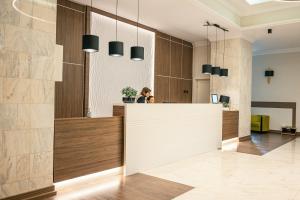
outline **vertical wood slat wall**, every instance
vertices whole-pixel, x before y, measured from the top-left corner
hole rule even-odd
[[[56,43],[64,46],[63,57],[63,82],[56,82],[55,89],[55,118],[65,118],[80,117],[84,116],[85,101],[85,97],[88,97],[85,85],[86,73],[85,64],[86,58],[85,54],[82,50],[82,36],[86,31],[86,6],[78,4],[65,0],[57,0],[57,26]]]
[[[156,102],[161,103],[161,102],[184,103],[192,103],[192,69],[193,51],[193,47],[191,43],[185,41],[171,36],[163,33],[157,32],[155,41],[156,45],[155,54],[155,79],[154,83],[155,87],[155,94]]]

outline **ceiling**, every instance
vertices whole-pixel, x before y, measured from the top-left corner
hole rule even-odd
[[[229,29],[228,38],[242,37],[252,42],[254,51],[259,51],[281,49],[287,49],[300,47],[300,3],[291,3],[269,2],[259,4],[251,5],[244,0],[152,0],[140,0],[141,10],[140,22],[144,24],[169,34],[186,40],[192,42],[200,41],[206,39],[206,28],[202,25],[207,21],[217,23]],[[136,20],[137,8],[137,0],[119,0],[119,15],[132,20]],[[93,6],[115,14],[115,0],[93,0]],[[215,30],[210,30],[209,40],[214,40],[215,34]],[[273,35],[267,35],[267,28],[274,28]],[[90,0],[72,0],[84,4],[88,4]]]
[[[245,0],[220,0],[223,4],[236,13],[240,16],[246,16],[259,14],[273,11],[285,9],[290,8],[297,6],[299,6],[299,3],[287,3],[269,0],[267,0],[261,1],[264,3],[255,4],[251,5]]]

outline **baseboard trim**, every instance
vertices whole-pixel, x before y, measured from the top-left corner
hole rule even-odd
[[[239,141],[241,142],[244,141],[251,140],[251,135],[247,135],[249,136],[239,137]]]
[[[272,133],[281,134],[281,131],[279,130],[269,130],[269,133]]]
[[[25,193],[9,197],[0,200],[40,200],[51,197],[56,195],[55,187],[54,185],[49,187],[48,187]]]

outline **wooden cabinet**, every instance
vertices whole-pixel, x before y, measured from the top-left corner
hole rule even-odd
[[[165,102],[182,103],[192,103],[192,79],[193,47],[191,43],[182,40],[159,32],[156,32],[156,42],[155,65],[155,83],[154,81],[155,88],[154,93],[157,103]]]
[[[222,140],[232,139],[233,138],[238,137],[239,127],[239,112],[237,111],[223,111],[223,115]]]
[[[191,103],[192,101],[192,80],[182,80],[182,101],[180,102],[185,103]]]

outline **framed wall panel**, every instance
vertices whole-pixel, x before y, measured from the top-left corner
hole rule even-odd
[[[171,42],[171,77],[174,77],[181,78],[182,58],[183,46],[181,43],[174,42]]]
[[[84,116],[84,111],[85,95],[85,89],[85,55],[82,49],[82,36],[85,32],[85,6],[65,0],[58,0],[57,11],[57,26],[56,43],[63,46],[63,82],[57,82],[55,88],[55,118],[61,118],[80,117]]]
[[[171,45],[170,41],[159,37],[156,37],[155,48],[155,74],[158,75],[169,76],[170,74],[170,59],[171,53],[170,51]]]
[[[192,79],[192,75],[193,67],[192,69],[193,63],[193,50],[192,48],[187,46],[183,46],[183,56],[182,60],[183,58],[182,65],[182,78],[188,79]]]
[[[170,100],[169,88],[170,86],[170,78],[168,77],[157,76],[156,75],[154,84],[155,86],[155,101],[160,103],[165,102],[169,102]]]

